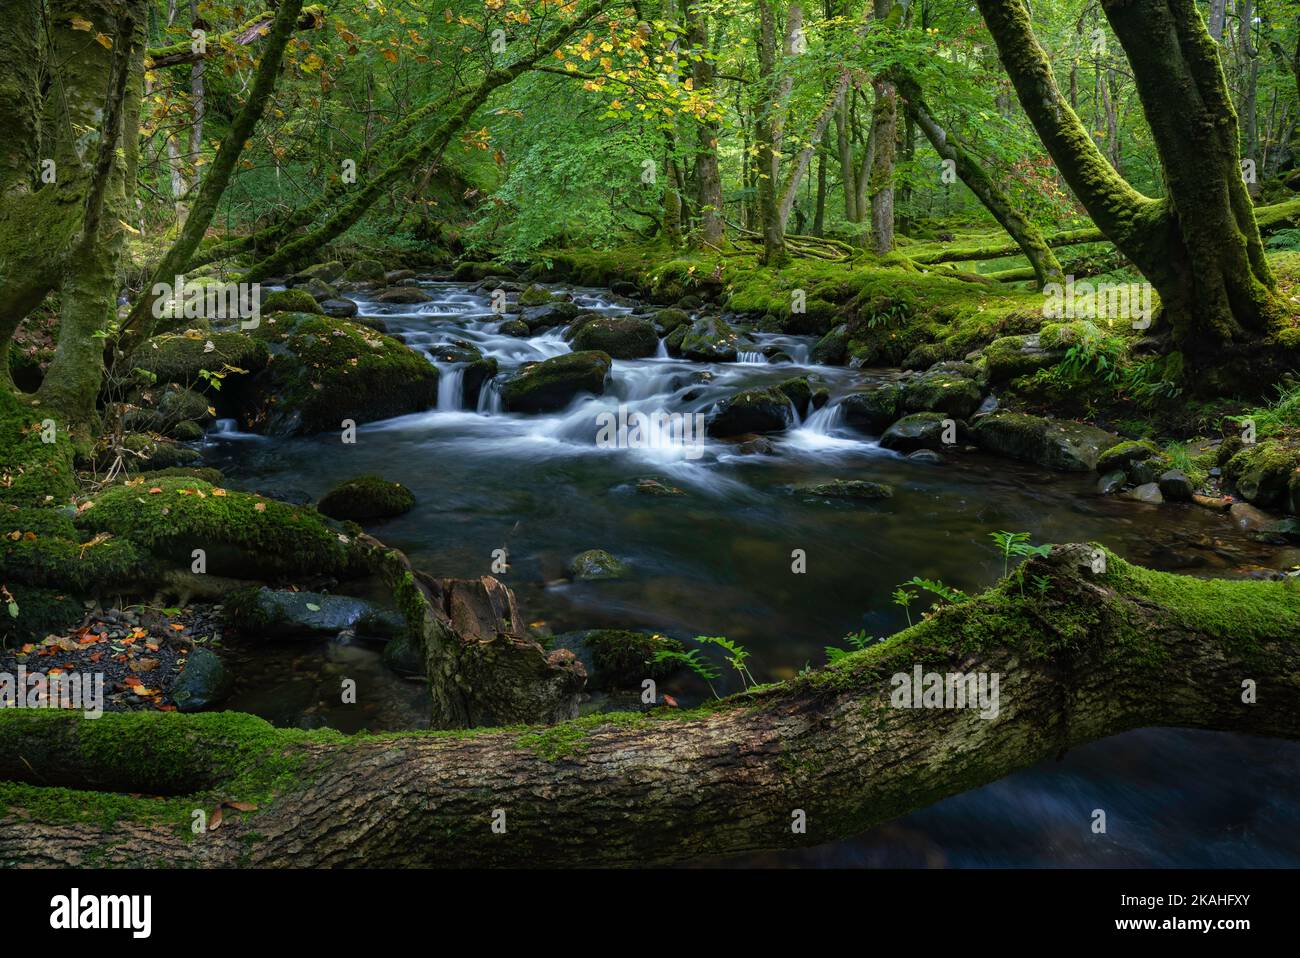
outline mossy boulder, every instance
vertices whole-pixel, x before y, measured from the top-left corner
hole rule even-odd
[[[390,287],[375,295],[376,302],[392,305],[412,305],[425,303],[431,301],[432,297],[426,292],[416,287]]]
[[[986,379],[992,384],[999,384],[1044,368],[1055,366],[1064,357],[1064,350],[1043,348],[1040,334],[1003,337],[995,340],[985,347],[982,353],[984,361]]]
[[[661,334],[666,336],[682,326],[689,325],[691,321],[688,313],[682,308],[669,307],[656,311],[653,322]]]
[[[733,328],[719,316],[706,316],[698,319],[687,328],[679,347],[681,356],[689,360],[704,362],[734,362],[737,357],[740,338]]]
[[[549,303],[554,295],[548,290],[540,286],[533,284],[521,291],[518,297],[518,302],[520,306],[528,307],[539,306]]]
[[[794,409],[788,396],[777,387],[763,389],[751,389],[743,390],[719,402],[707,424],[708,435],[723,437],[781,432],[789,428],[794,419]]]
[[[345,266],[341,261],[331,260],[310,266],[296,273],[291,277],[289,285],[293,286],[304,285],[314,278],[330,284],[342,276],[345,271]]]
[[[1263,508],[1283,508],[1290,504],[1291,494],[1300,473],[1300,445],[1278,440],[1264,440],[1254,444],[1243,445],[1227,462],[1223,469],[1225,476],[1246,501]]]
[[[318,511],[332,518],[360,521],[398,516],[410,511],[415,505],[415,497],[408,488],[399,483],[389,481],[373,474],[347,480],[335,486],[321,498],[317,505]]]
[[[685,652],[682,642],[658,633],[613,629],[602,629],[570,632],[556,636],[546,644],[549,649],[569,649],[581,661],[588,675],[587,688],[598,691],[621,689],[639,689],[645,679],[660,681],[669,677],[682,667],[674,661],[655,662],[655,658],[660,651]]]
[[[16,605],[17,616],[9,614],[6,602],[0,602],[0,641],[11,645],[40,640],[50,633],[60,633],[80,623],[84,610],[81,599],[70,592],[21,584],[15,581],[4,583]],[[3,528],[4,518],[0,514],[0,528]]]
[[[605,550],[593,549],[584,551],[570,560],[566,571],[571,578],[577,581],[611,580],[625,578],[628,573],[627,566]]]
[[[849,325],[841,324],[832,329],[819,339],[812,349],[810,355],[811,362],[823,365],[844,365],[848,359],[849,335]]]
[[[342,275],[342,279],[356,283],[382,283],[386,281],[386,275],[383,265],[376,259],[364,258],[353,262]]]
[[[78,513],[74,532],[85,541],[102,532],[152,555],[165,569],[190,570],[194,549],[204,549],[207,573],[232,577],[270,579],[308,574],[347,578],[369,570],[368,552],[347,532],[313,510],[219,487],[197,479],[174,477],[107,488]],[[111,539],[86,552],[91,563]]]
[[[135,349],[127,361],[129,367],[141,369],[153,375],[158,384],[175,383],[205,392],[215,391],[200,372],[226,373],[224,383],[228,384],[240,378],[257,374],[267,366],[269,353],[266,343],[255,334],[268,327],[268,320],[264,318],[257,330],[247,332],[223,332],[192,336],[170,334],[152,337]]]
[[[162,387],[143,390],[132,397],[138,408],[128,410],[123,417],[124,428],[133,431],[151,431],[170,434],[173,438],[188,441],[196,437],[188,429],[178,430],[179,425],[186,424],[202,431],[200,426],[210,423],[213,419],[208,398],[195,391],[173,383]]]
[[[510,267],[495,263],[466,261],[457,265],[453,272],[453,280],[459,282],[476,282],[492,277],[514,278],[516,274]]]
[[[530,331],[534,332],[569,322],[577,317],[581,311],[577,305],[569,301],[558,301],[554,300],[544,305],[531,307],[524,307],[519,314],[519,319],[525,323]]]
[[[983,391],[973,379],[957,374],[940,370],[923,374],[905,381],[902,386],[902,408],[904,412],[941,412],[958,419],[968,419],[978,409],[983,398]]]
[[[359,312],[358,304],[353,300],[345,298],[325,299],[319,303],[319,311],[325,315],[336,318],[351,318],[357,316]]]
[[[500,334],[519,338],[527,338],[532,335],[532,331],[526,322],[521,319],[510,319],[501,323],[498,331]]]
[[[1118,470],[1127,470],[1132,463],[1162,456],[1159,448],[1153,443],[1147,440],[1133,441],[1129,440],[1118,443],[1107,449],[1098,457],[1096,468],[1099,473],[1108,473]]]
[[[878,435],[899,418],[902,410],[902,389],[894,384],[887,384],[846,396],[841,403],[845,423],[853,428],[872,435]]]
[[[432,364],[396,339],[349,321],[302,313],[290,313],[271,318],[253,332],[275,358],[257,377],[238,393],[239,416],[245,427],[277,435],[310,434],[341,429],[344,419],[362,423],[422,411],[434,403],[437,393],[438,371]]]
[[[269,292],[260,306],[260,312],[263,316],[275,313],[286,312],[325,313],[323,309],[314,296],[304,288],[289,288]]]
[[[1118,436],[1087,424],[1048,419],[1019,413],[999,412],[981,418],[971,427],[976,444],[982,449],[1059,471],[1088,472],[1095,470],[1101,453],[1117,444]]]
[[[608,383],[612,366],[612,358],[605,352],[592,350],[569,353],[529,365],[501,386],[501,396],[504,408],[509,411],[522,412],[552,411],[564,408],[579,394],[587,393],[597,395],[603,394]]]
[[[806,416],[813,404],[814,393],[811,385],[806,377],[795,377],[777,384],[775,388],[787,398],[801,417]]]
[[[573,348],[578,351],[593,350],[601,351],[616,359],[634,359],[654,356],[658,349],[659,338],[651,321],[642,317],[621,315],[597,317],[583,324],[574,335],[572,341]]]
[[[922,412],[906,416],[891,424],[880,437],[879,443],[884,448],[903,453],[909,453],[920,449],[939,450],[951,445],[945,441],[949,418],[940,413]],[[964,430],[963,424],[956,424],[960,431],[956,431],[952,438],[957,439]]]
[[[129,472],[135,472],[198,465],[202,460],[202,455],[194,448],[177,443],[149,433],[127,433],[122,437],[121,445],[128,454],[123,458]]]
[[[294,288],[300,291],[307,293],[319,302],[337,299],[340,295],[338,289],[330,283],[318,278],[312,278]]]

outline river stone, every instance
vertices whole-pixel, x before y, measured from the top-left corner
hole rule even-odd
[[[569,322],[577,317],[581,311],[577,305],[569,301],[553,300],[544,305],[524,307],[519,314],[519,318],[527,324],[530,330],[534,331],[549,328]]]
[[[317,506],[318,511],[334,519],[360,521],[398,516],[410,511],[415,505],[415,497],[405,486],[374,475],[366,475],[344,481],[335,486],[321,498]]]
[[[840,324],[825,334],[813,347],[810,354],[810,361],[815,364],[824,365],[844,365],[848,357],[849,330],[847,324]]]
[[[1053,420],[1017,413],[1000,412],[980,419],[971,427],[976,443],[981,449],[1060,471],[1089,472],[1094,469],[1101,452],[1115,444],[1117,436],[1092,426],[1068,421]]]
[[[345,266],[341,261],[334,260],[313,265],[294,274],[290,279],[289,285],[294,286],[303,285],[312,279],[318,279],[328,283],[335,281],[344,274]]]
[[[1056,365],[1064,356],[1065,350],[1050,350],[1043,348],[1039,334],[1005,337],[992,341],[983,351],[986,378],[990,384],[996,384],[1031,373],[1039,369]]]
[[[943,440],[945,428],[944,423],[950,421],[940,413],[915,413],[901,418],[888,427],[878,441],[883,448],[905,453],[920,449],[938,450],[946,446]]]
[[[413,279],[417,276],[414,270],[406,269],[397,270],[386,272],[383,277],[384,282],[389,286],[395,286],[407,280]]]
[[[318,303],[339,298],[339,292],[334,286],[318,278],[312,278],[296,287],[306,292],[314,298]]]
[[[787,397],[793,405],[801,417],[806,416],[813,404],[813,391],[806,377],[795,377],[779,383],[775,388]]]
[[[1098,480],[1097,491],[1103,495],[1110,495],[1120,491],[1127,481],[1127,474],[1122,468],[1107,473]]]
[[[526,307],[543,305],[550,302],[553,294],[549,290],[537,285],[528,285],[518,296],[519,305]]]
[[[1147,459],[1140,459],[1129,463],[1127,470],[1129,482],[1134,485],[1140,485],[1159,481],[1159,476],[1168,470],[1169,460],[1161,455]]]
[[[752,433],[758,434],[779,432],[788,428],[793,421],[793,410],[788,396],[776,388],[743,390],[719,402],[708,422],[707,430],[710,436],[728,437]]]
[[[967,419],[979,408],[983,393],[978,384],[972,379],[942,370],[937,372],[931,371],[905,382],[902,387],[902,404],[904,412],[941,412],[955,419]]]
[[[378,293],[375,298],[377,302],[388,304],[417,304],[431,301],[432,297],[421,289],[413,287],[390,287]]]
[[[1158,484],[1162,496],[1167,500],[1171,501],[1190,502],[1195,491],[1194,485],[1182,470],[1172,469],[1165,472],[1159,477]]]
[[[1247,532],[1267,526],[1273,521],[1273,517],[1258,507],[1245,502],[1235,502],[1229,509],[1229,515],[1234,524],[1240,529]]]
[[[626,565],[604,550],[595,549],[582,552],[572,559],[567,568],[568,576],[577,581],[611,580],[625,578],[628,572]]]
[[[218,704],[228,696],[234,681],[217,655],[205,648],[196,647],[187,651],[185,665],[171,686],[171,697],[178,710],[183,713],[197,712]]]
[[[1256,541],[1274,545],[1285,545],[1293,543],[1300,543],[1300,521],[1294,518],[1289,517],[1283,519],[1272,521],[1248,533],[1249,537]]]
[[[320,311],[326,315],[337,318],[350,318],[358,314],[358,304],[352,300],[344,298],[322,300],[319,304]]]
[[[600,691],[624,688],[640,688],[645,678],[661,682],[681,669],[680,663],[671,660],[659,662],[654,661],[658,651],[684,652],[684,646],[677,640],[659,633],[612,629],[570,631],[553,637],[547,644],[548,649],[566,649],[572,652],[583,665],[588,675],[587,689]]]
[[[360,283],[383,283],[387,279],[383,266],[377,259],[364,258],[353,262],[344,273],[342,278],[346,281]]]
[[[1128,498],[1140,502],[1152,504],[1161,504],[1164,500],[1158,484],[1154,482],[1150,482],[1138,486],[1124,494]]]
[[[738,354],[739,337],[727,322],[716,316],[700,317],[686,329],[680,344],[680,355],[689,360],[707,362],[734,362]]]
[[[844,397],[841,403],[846,424],[865,433],[878,435],[900,417],[902,392],[898,385],[888,384]]]
[[[610,377],[612,358],[602,351],[579,351],[551,358],[528,366],[501,386],[501,397],[505,410],[517,412],[542,412],[563,409],[579,393],[603,394]]]
[[[278,591],[263,587],[236,594],[226,605],[226,615],[229,622],[242,632],[274,638],[320,635],[332,636],[346,629],[352,629],[359,635],[380,638],[391,638],[405,633],[406,623],[400,614],[355,597],[311,592]]]
[[[637,479],[635,487],[637,493],[657,497],[671,497],[685,495],[685,491],[677,487],[668,485],[656,479],[650,478]]]
[[[800,492],[818,497],[857,500],[876,500],[892,498],[894,491],[892,487],[886,484],[862,480],[850,480],[837,479],[799,487]]]
[[[499,334],[519,338],[528,338],[533,334],[527,322],[521,319],[510,319],[502,323],[498,329]]]
[[[615,359],[634,359],[654,356],[658,350],[659,338],[650,320],[632,316],[600,316],[582,325],[571,340],[574,350],[601,350]]]
[[[1100,473],[1108,473],[1114,470],[1127,470],[1132,463],[1160,457],[1160,450],[1148,440],[1121,442],[1105,450],[1098,458],[1096,469]]]
[[[669,335],[677,329],[690,323],[690,315],[683,309],[670,307],[656,311],[654,318],[654,323],[662,335]]]
[[[908,454],[906,458],[911,461],[929,464],[941,464],[944,460],[937,452],[927,449],[918,449]]]
[[[305,289],[295,289],[292,288],[265,292],[259,307],[261,316],[265,316],[278,312],[307,312],[324,313],[324,307]]]

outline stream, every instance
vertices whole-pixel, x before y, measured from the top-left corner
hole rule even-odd
[[[367,528],[434,576],[474,577],[490,573],[494,550],[507,549],[510,567],[500,578],[514,590],[526,621],[561,631],[606,627],[658,630],[674,636],[725,635],[751,649],[750,671],[759,682],[784,679],[826,661],[825,647],[858,630],[882,637],[907,624],[907,612],[889,599],[896,585],[916,574],[977,593],[1003,573],[990,532],[1027,531],[1035,542],[1101,540],[1120,555],[1153,568],[1209,575],[1238,575],[1300,563],[1300,550],[1260,545],[1222,514],[1191,505],[1151,506],[1096,494],[1096,476],[1060,474],[974,452],[951,453],[937,463],[907,459],[840,425],[837,400],[895,372],[810,365],[812,337],[754,334],[757,350],[730,364],[702,364],[667,357],[615,361],[611,386],[603,397],[580,398],[560,413],[505,415],[493,382],[462,409],[462,367],[441,363],[437,409],[360,426],[354,446],[334,434],[281,440],[242,433],[224,420],[204,439],[205,459],[225,472],[232,485],[299,502],[311,502],[341,480],[372,472],[407,485],[418,499],[414,511]],[[1294,808],[1300,795],[1300,744],[1178,729],[1146,729],[1097,742],[840,843],[707,864],[854,866],[1300,866]],[[227,708],[252,712],[280,725],[380,730],[428,727],[425,686],[385,670],[375,649],[360,642],[324,641],[232,649],[239,681]],[[739,388],[769,385],[804,375],[830,391],[830,403],[772,441],[773,454],[753,454],[711,438],[700,448],[614,449],[596,446],[597,416],[603,412],[703,412]],[[498,383],[521,364],[570,351],[558,327],[526,339],[502,335],[487,295],[467,284],[423,282],[433,301],[417,305],[380,305],[363,293],[346,294],[413,349],[430,355],[435,345],[463,339],[499,362]],[[563,576],[569,559],[587,549],[607,549],[631,568],[625,581],[571,582]],[[797,486],[839,478],[889,483],[895,496],[878,502],[847,502],[810,497]],[[634,308],[601,290],[554,286],[582,307],[613,314]],[[693,675],[659,683],[686,706],[709,692]],[[337,705],[338,676],[355,677],[362,707]],[[642,495],[635,484],[646,477],[683,491],[681,496]],[[1107,809],[1108,834],[1091,834],[1093,808]],[[741,687],[731,674],[715,684],[721,695]],[[761,351],[778,348],[793,361],[769,363]],[[806,554],[806,573],[792,572],[793,550]],[[928,603],[921,598],[909,610],[914,619]]]

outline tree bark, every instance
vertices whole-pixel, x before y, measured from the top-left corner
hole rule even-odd
[[[715,247],[724,242],[724,214],[721,177],[718,158],[719,121],[711,117],[701,117],[698,124],[694,165],[696,192],[696,214],[699,220],[698,239]],[[682,0],[683,17],[687,28],[687,41],[693,57],[692,77],[694,89],[702,95],[712,95],[714,67],[708,56],[708,33],[707,12],[701,9],[698,0]]]
[[[1046,576],[1047,589],[1022,600],[1016,573],[997,588],[962,605],[948,606],[902,634],[826,669],[698,710],[598,715],[550,728],[360,736],[273,729],[261,720],[236,714],[110,714],[88,721],[75,713],[5,709],[0,714],[0,798],[0,864],[7,866],[445,866],[641,866],[834,841],[1095,740],[1140,727],[1165,725],[1300,737],[1300,593],[1281,582],[1203,580],[1142,570],[1104,552],[1105,571],[1095,573],[1096,547],[1074,544],[1027,562],[1024,577]],[[896,674],[910,679],[918,665],[926,672],[999,673],[999,714],[983,719],[975,708],[892,708]],[[225,801],[255,804],[253,812],[228,811],[219,830],[190,834],[191,813]],[[67,799],[76,800],[82,821],[67,820]],[[1255,685],[1256,704],[1242,702],[1245,681]],[[798,810],[806,814],[806,833],[790,827]]]
[[[758,51],[759,75],[760,80],[754,119],[755,140],[758,154],[758,212],[763,241],[761,264],[780,267],[786,259],[784,240],[784,221],[780,215],[776,193],[779,162],[775,147],[776,131],[776,117],[782,108],[779,99],[781,93],[776,76],[775,60],[776,46],[773,0],[758,0],[760,23]]]

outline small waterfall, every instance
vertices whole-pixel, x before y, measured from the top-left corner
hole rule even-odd
[[[237,420],[233,419],[217,419],[212,427],[211,432],[218,435],[223,434],[228,434],[237,432]]]
[[[669,358],[669,354],[666,345],[666,337],[662,337],[659,341],[658,347],[654,358]]]
[[[737,362],[741,363],[760,364],[766,364],[767,360],[761,351],[738,351],[737,358]]]
[[[463,365],[456,366],[444,366],[439,368],[438,392],[436,410],[441,411],[459,411],[462,407],[462,399],[465,369]]]
[[[827,405],[810,413],[801,428],[815,435],[830,435],[842,425],[844,415],[844,411],[841,405],[837,403],[833,405]]]
[[[484,382],[480,389],[476,410],[479,414],[494,415],[502,412],[502,404],[499,383],[494,379],[489,379]]]

